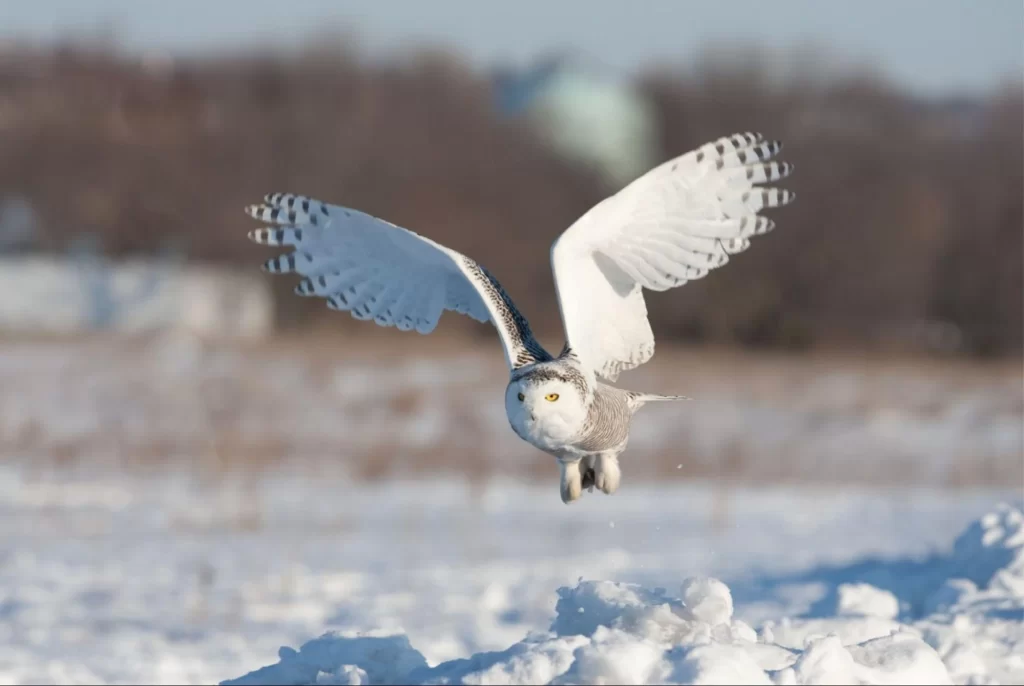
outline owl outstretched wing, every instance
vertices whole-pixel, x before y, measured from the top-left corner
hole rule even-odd
[[[276,274],[295,273],[305,277],[294,289],[298,295],[323,297],[331,309],[349,311],[354,318],[427,334],[434,330],[444,310],[451,310],[482,322],[492,321],[500,337],[510,369],[552,358],[536,340],[527,321],[495,278],[485,269],[464,255],[413,232],[354,209],[328,204],[299,195],[276,193],[265,196],[263,204],[246,207],[249,216],[273,225],[248,232],[251,240],[262,245],[294,247],[293,251],[278,255],[264,263],[263,270]]]
[[[757,214],[760,210],[785,205],[795,200],[792,191],[754,185],[779,180],[791,174],[792,164],[770,160],[782,149],[779,141],[766,141],[760,134],[744,133],[720,138],[656,167],[584,214],[557,239],[551,248],[551,261],[567,343],[586,365],[606,379],[614,381],[621,371],[635,368],[651,358],[655,347],[642,289],[664,291],[701,278],[750,246],[750,237],[770,232],[775,222]]]

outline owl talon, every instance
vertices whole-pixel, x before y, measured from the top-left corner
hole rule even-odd
[[[582,471],[581,486],[589,492],[593,492],[593,489],[597,483],[595,471],[592,467]]]

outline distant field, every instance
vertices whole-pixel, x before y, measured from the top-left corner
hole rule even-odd
[[[259,344],[206,343],[184,334],[141,339],[91,337],[73,340],[0,339],[0,459],[40,467],[93,463],[130,468],[174,464],[210,478],[226,472],[252,472],[273,464],[316,474],[340,473],[359,478],[415,478],[440,469],[456,470],[478,483],[495,476],[555,478],[551,459],[518,440],[507,425],[502,404],[506,372],[496,346],[456,342],[441,337],[419,338],[410,346],[404,338],[286,337]],[[1024,403],[1020,360],[985,364],[946,360],[869,359],[848,355],[779,355],[662,347],[651,363],[620,378],[620,386],[690,395],[694,402],[646,409],[636,420],[630,446],[623,459],[625,481],[724,477],[741,481],[793,481],[957,486],[1021,484]]]

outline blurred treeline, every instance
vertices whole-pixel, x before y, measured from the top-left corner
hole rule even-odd
[[[82,235],[94,235],[110,255],[181,253],[192,259],[255,267],[270,254],[244,240],[251,225],[240,209],[270,191],[294,191],[362,209],[441,241],[478,259],[499,277],[554,348],[560,335],[547,254],[557,234],[610,191],[594,174],[552,153],[523,121],[499,114],[487,75],[442,52],[418,52],[387,62],[369,62],[326,42],[297,53],[252,53],[169,60],[126,56],[115,49],[73,45],[44,48],[12,45],[0,49],[0,197],[24,197],[38,216],[39,232],[32,250],[63,253]],[[1019,354],[1022,343],[1022,188],[1024,107],[1019,83],[974,100],[922,101],[867,73],[815,74],[813,67],[780,80],[752,54],[745,59],[707,60],[686,71],[652,70],[634,84],[656,106],[662,158],[673,157],[720,135],[752,129],[783,140],[797,174],[785,185],[798,193],[796,204],[775,213],[779,227],[727,267],[681,289],[647,297],[658,339],[788,347],[843,344],[864,349],[896,347],[980,354]],[[286,323],[303,326],[322,316],[354,333],[370,330],[309,301],[287,296]],[[441,327],[492,334],[451,314]],[[284,298],[293,283],[280,279],[276,286]]]

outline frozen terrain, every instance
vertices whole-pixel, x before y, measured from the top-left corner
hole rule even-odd
[[[568,508],[549,487],[492,480],[482,491],[452,479],[367,485],[342,478],[283,473],[205,481],[166,471],[134,476],[68,468],[53,471],[0,466],[0,683],[377,683],[413,681],[484,683],[591,682],[942,683],[1020,683],[1024,678],[1024,591],[1020,491],[765,486],[729,488],[721,483],[627,484],[613,497],[590,495]]]
[[[559,588],[555,618],[548,631],[534,632],[505,650],[484,652],[432,666],[403,634],[386,632],[331,632],[305,644],[299,651],[282,646],[278,663],[225,683],[234,685],[369,683],[569,684],[586,683],[625,684],[677,683],[730,684],[873,684],[1020,683],[1024,675],[1024,513],[1004,504],[972,524],[956,541],[952,555],[937,558],[911,572],[886,579],[896,584],[890,591],[862,582],[837,584],[833,606],[821,616],[763,622],[758,631],[735,616],[731,590],[717,578],[688,578],[682,583],[678,597],[632,584],[580,580],[575,586]]]
[[[0,454],[30,463],[88,461],[124,466],[182,463],[189,470],[253,469],[288,462],[290,467],[344,470],[353,475],[409,479],[447,469],[481,480],[494,476],[552,479],[557,473],[548,457],[521,442],[509,428],[502,403],[507,374],[500,351],[488,337],[479,346],[431,337],[370,340],[312,336],[248,345],[210,343],[183,333],[136,340],[102,336],[72,340],[0,341]],[[622,386],[655,392],[683,393],[695,399],[682,406],[650,406],[637,416],[624,462],[624,479],[734,478],[758,484],[766,480],[945,486],[996,486],[1024,481],[1021,451],[1024,435],[1020,361],[969,364],[954,360],[881,360],[831,354],[794,356],[664,348],[651,362],[621,377]]]
[[[588,495],[569,508],[561,504],[551,461],[513,436],[500,402],[505,371],[495,350],[423,339],[418,357],[391,355],[387,345],[316,337],[238,346],[173,334],[146,339],[0,340],[0,683],[262,683],[630,681],[913,682],[1010,683],[1024,681],[1020,565],[1024,427],[1019,362],[976,364],[666,350],[627,381],[640,390],[686,393],[698,399],[675,412],[658,407],[638,417],[616,496]]]

